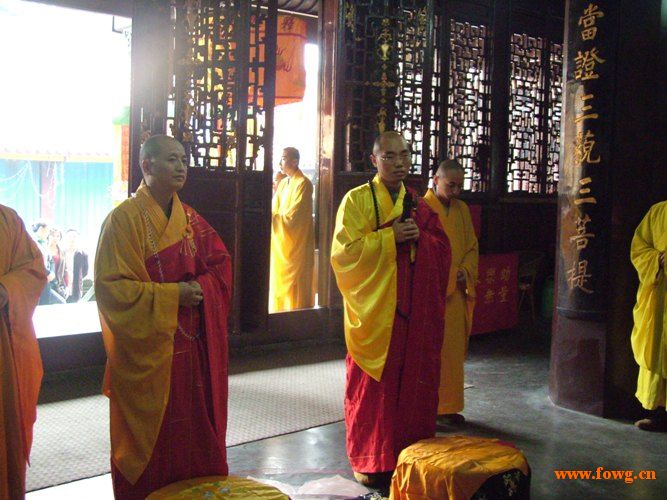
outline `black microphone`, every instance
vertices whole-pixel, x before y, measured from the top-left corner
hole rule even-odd
[[[412,212],[415,208],[414,200],[411,192],[406,190],[403,202],[403,210],[402,215],[400,220],[403,222],[407,219],[412,218]]]

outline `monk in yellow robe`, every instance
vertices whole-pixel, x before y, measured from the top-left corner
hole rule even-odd
[[[667,399],[667,338],[664,331],[667,326],[667,303],[665,299],[667,288],[665,276],[667,269],[665,254],[667,250],[667,200],[652,206],[635,231],[631,246],[631,260],[637,270],[640,284],[637,294],[637,301],[633,311],[634,323],[631,339],[634,356],[639,368],[636,396],[646,410],[650,411],[649,416],[635,423],[639,429],[651,431],[667,431],[667,417],[665,410]]]
[[[434,436],[442,337],[444,326],[445,289],[450,265],[449,243],[436,215],[402,183],[409,171],[411,155],[404,137],[395,132],[385,132],[376,140],[370,160],[379,172],[372,181],[351,190],[344,197],[338,210],[332,246],[331,262],[344,302],[344,324],[347,349],[346,365],[345,416],[347,453],[356,479],[363,484],[382,486],[389,478],[396,465],[399,453],[410,444]]]
[[[125,499],[142,499],[152,492],[174,482],[195,477],[228,474],[225,440],[227,416],[227,318],[231,295],[231,263],[229,254],[217,234],[197,212],[180,201],[176,193],[185,183],[187,171],[184,147],[169,136],[152,136],[143,145],[139,154],[144,182],[135,195],[115,208],[104,222],[98,245],[95,266],[95,289],[107,358],[103,392],[110,398],[111,451],[112,455],[111,471],[115,497]]]
[[[446,160],[441,162],[433,178],[433,188],[428,191],[424,198],[431,209],[438,214],[439,219],[450,241],[452,258],[446,294],[447,299],[444,338],[442,348],[438,412],[439,423],[455,425],[464,423],[465,419],[460,413],[464,407],[464,361],[467,351],[468,341],[472,325],[472,316],[475,303],[475,290],[478,268],[478,244],[469,210],[466,204],[458,198],[463,188],[464,170],[456,160]]]
[[[290,147],[283,150],[280,164],[282,179],[278,182],[272,202],[272,217],[269,306],[269,313],[314,307],[313,283],[314,243],[312,210],[313,196],[313,187],[311,182],[299,168],[299,151],[295,148]]]
[[[32,442],[33,427],[36,417],[36,406],[43,372],[40,354],[32,323],[32,315],[47,281],[47,276],[40,250],[26,230],[23,223],[14,210],[0,204],[0,448],[0,499],[24,499],[26,470]]]

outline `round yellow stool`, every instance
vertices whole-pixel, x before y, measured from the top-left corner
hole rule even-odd
[[[247,499],[270,500],[289,500],[289,497],[276,488],[252,480],[234,476],[209,476],[180,481],[164,487],[150,494],[146,500],[197,499]]]
[[[399,456],[397,467],[391,480],[390,499],[396,500],[425,499],[441,500],[445,499],[458,500],[476,498],[509,498],[515,499],[530,498],[530,469],[522,452],[512,445],[495,439],[466,436],[448,436],[428,439],[420,441],[403,450]]]

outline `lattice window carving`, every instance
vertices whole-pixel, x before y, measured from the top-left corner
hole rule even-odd
[[[482,24],[473,24],[450,19],[449,59],[449,78],[447,116],[447,157],[459,160],[465,169],[464,189],[474,192],[483,192],[488,190],[490,163],[491,139],[490,131],[491,109],[491,70],[490,57],[491,35],[489,27]]]
[[[430,122],[429,128],[430,136],[430,147],[428,164],[430,169],[429,173],[429,177],[431,177],[440,160],[439,155],[441,148],[441,139],[440,135],[442,127],[441,124],[442,119],[441,115],[444,108],[442,103],[441,88],[443,79],[442,68],[442,59],[443,50],[441,37],[440,33],[442,29],[443,17],[436,14],[433,33],[433,65],[432,74],[431,97]]]
[[[261,170],[264,165],[264,153],[269,137],[265,136],[266,109],[264,104],[266,59],[266,28],[268,20],[275,23],[276,15],[275,2],[264,0],[249,2],[234,0],[172,0],[172,15],[174,34],[173,87],[170,97],[169,109],[172,133],[184,143],[191,167],[199,167],[214,170]]]
[[[425,2],[406,2],[403,18],[398,19],[397,41],[398,69],[398,85],[396,114],[394,118],[394,129],[401,131],[411,145],[412,153],[412,168],[411,173],[417,174],[421,173],[426,153],[428,163],[428,151],[424,152],[423,148],[426,143],[423,119],[425,102],[424,95],[424,78],[427,67],[426,55],[427,35],[427,7]]]
[[[550,42],[550,57],[549,68],[550,74],[549,97],[549,102],[547,110],[547,143],[546,176],[546,194],[553,194],[557,193],[557,189],[559,177],[560,145],[560,141],[562,110],[562,97],[563,81],[562,77],[563,63],[563,45]]]
[[[382,0],[363,0],[345,2],[345,112],[346,130],[345,137],[347,162],[346,169],[354,171],[365,171],[371,168],[367,158],[374,139],[379,132],[394,129],[400,131],[411,143],[413,150],[413,165],[411,173],[419,174],[430,159],[423,149],[428,147],[430,131],[424,130],[424,114],[429,112],[428,103],[431,94],[430,83],[425,81],[426,62],[431,43],[428,37],[429,7],[433,0],[398,0],[388,5]]]
[[[507,184],[508,192],[542,193],[540,169],[545,146],[542,123],[544,116],[545,88],[545,78],[542,60],[545,49],[545,39],[516,33],[511,36],[510,53],[510,78],[509,129]]]
[[[246,170],[262,170],[264,165],[264,143],[265,137],[264,130],[267,117],[264,100],[266,57],[266,29],[269,18],[269,11],[265,7],[268,2],[253,2],[253,4],[249,26],[250,32],[249,42],[248,91],[247,106],[245,106],[246,118],[246,140],[244,166]],[[270,141],[272,137],[265,138]]]

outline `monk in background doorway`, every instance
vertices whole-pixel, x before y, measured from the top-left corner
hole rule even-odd
[[[272,202],[272,218],[270,264],[269,313],[314,307],[313,282],[314,253],[313,202],[313,185],[299,168],[300,154],[296,148],[288,147],[283,150],[280,162],[281,175],[276,187]]]

